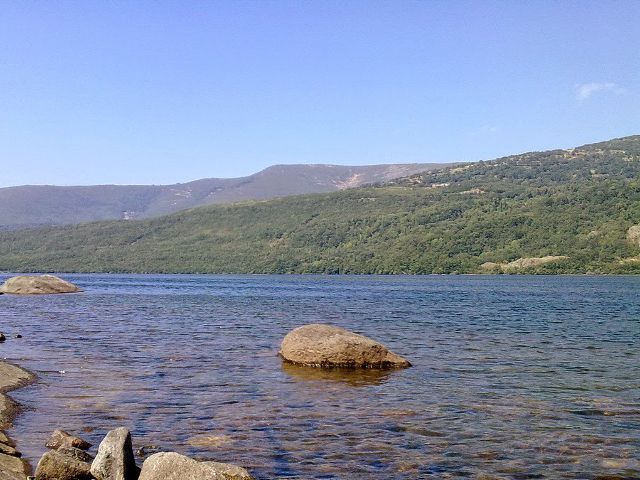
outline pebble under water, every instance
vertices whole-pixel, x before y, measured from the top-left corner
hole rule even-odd
[[[38,373],[39,382],[11,394],[25,409],[9,432],[18,442],[18,448],[35,464],[52,429],[63,428],[97,444],[109,429],[124,425],[132,431],[135,448],[154,446],[196,457],[240,464],[258,478],[373,479],[471,478],[476,479],[638,479],[640,470],[640,277],[454,276],[276,276],[106,275],[62,275],[85,290],[79,294],[51,296],[0,296],[0,329],[9,337],[0,347],[0,356]],[[277,354],[280,341],[293,327],[312,322],[330,323],[370,336],[414,363],[412,368],[392,371],[327,371],[283,365]]]

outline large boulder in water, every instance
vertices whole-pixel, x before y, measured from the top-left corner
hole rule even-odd
[[[295,329],[286,335],[281,345],[280,356],[286,361],[294,364],[317,367],[378,368],[399,368],[412,366],[409,361],[390,351],[383,345],[369,338],[338,327],[322,324],[310,324]]]
[[[72,293],[79,292],[80,288],[71,283],[52,275],[42,275],[38,276],[18,276],[10,278],[0,287],[0,293],[15,294],[49,294]]]
[[[199,462],[188,457],[172,452],[165,452],[152,455],[145,460],[140,475],[139,480],[253,480],[251,476],[244,468],[230,464],[215,462]]]

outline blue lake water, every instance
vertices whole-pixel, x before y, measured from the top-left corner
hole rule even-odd
[[[0,329],[10,338],[0,346],[0,355],[38,373],[39,382],[12,394],[26,409],[10,432],[28,458],[35,461],[44,451],[43,445],[52,429],[63,428],[97,444],[109,428],[126,425],[133,433],[135,448],[149,444],[193,456],[244,465],[258,478],[418,479],[423,478],[522,479],[534,478],[573,479],[640,478],[640,277],[453,276],[212,276],[168,275],[64,275],[85,290],[80,294],[53,296],[0,296]],[[276,354],[281,340],[293,327],[314,322],[335,324],[379,340],[414,363],[412,368],[395,371],[345,373],[285,366]]]

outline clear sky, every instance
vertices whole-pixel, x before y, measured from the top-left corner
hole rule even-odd
[[[276,163],[321,163],[354,164],[461,161],[487,159],[518,152],[574,146],[640,132],[640,1],[471,1],[241,1],[28,1],[0,0],[0,186],[25,184],[170,183],[206,177],[244,176]]]

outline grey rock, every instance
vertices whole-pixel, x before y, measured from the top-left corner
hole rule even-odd
[[[6,339],[5,335],[4,334],[0,332],[0,342],[4,342]]]
[[[398,368],[411,366],[410,362],[398,355],[390,351],[383,345],[367,337],[333,326],[321,324],[309,324],[295,329],[286,335],[281,344],[280,356],[286,361],[294,364],[317,367],[378,368]]]
[[[82,450],[87,450],[93,445],[78,437],[74,436],[63,430],[57,428],[51,435],[45,446],[50,449],[56,450],[62,447],[69,447],[78,448]]]
[[[15,447],[15,443],[8,437],[6,435],[4,432],[0,431],[0,443],[13,447]]]
[[[14,365],[1,361],[0,362],[0,391],[5,392],[12,390],[22,385],[24,385],[30,382],[34,379],[34,375],[23,369]]]
[[[67,447],[63,446],[58,448],[57,452],[64,455],[78,460],[83,462],[92,463],[94,459],[94,457],[85,451],[78,448],[72,447]]]
[[[13,472],[21,474],[25,474],[25,465],[23,461],[17,457],[3,454],[0,454],[0,472]]]
[[[225,463],[211,461],[207,461],[203,464],[208,468],[214,469],[223,475],[225,479],[230,480],[252,480],[253,478],[246,469],[236,465]]]
[[[87,463],[63,454],[58,451],[48,451],[43,455],[38,464],[36,469],[35,476],[36,480],[89,480],[93,478],[90,471],[91,464]]]
[[[138,478],[139,470],[135,463],[132,446],[131,436],[129,430],[123,427],[119,427],[109,432],[99,445],[98,452],[91,466],[91,474],[98,480],[134,480]]]
[[[244,468],[229,464],[214,462],[200,462],[174,452],[161,452],[153,455],[147,458],[143,465],[139,480],[252,480],[253,478]]]
[[[35,477],[27,477],[25,474],[8,471],[0,471],[0,480],[30,480],[28,479],[33,478],[35,479]]]
[[[0,443],[0,453],[16,457],[21,457],[21,453],[17,451],[14,447]]]

